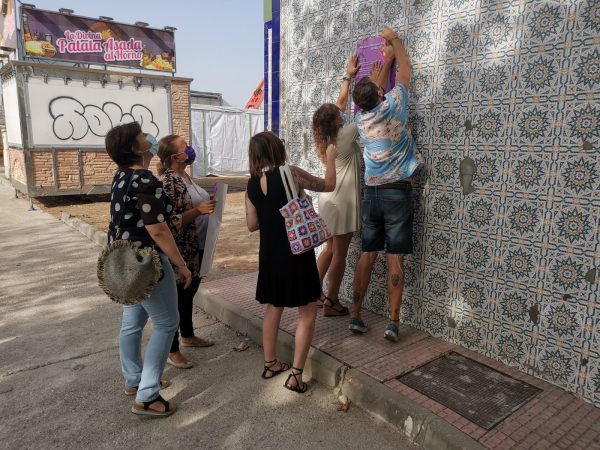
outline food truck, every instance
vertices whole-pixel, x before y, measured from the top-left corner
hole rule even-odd
[[[19,39],[12,57],[0,70],[6,128],[4,158],[6,174],[16,189],[32,197],[51,195],[102,194],[110,191],[110,183],[115,167],[105,151],[104,140],[106,133],[117,124],[138,121],[145,132],[159,138],[174,133],[190,140],[190,78],[176,77],[174,28],[157,29],[140,22],[132,25],[118,23],[107,17],[99,19],[77,16],[70,9],[57,12],[40,10],[31,5],[21,5],[18,16],[20,22]]]

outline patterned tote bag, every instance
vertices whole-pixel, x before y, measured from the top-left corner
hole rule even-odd
[[[324,221],[315,211],[310,197],[305,194],[303,190],[298,194],[289,165],[280,166],[280,173],[286,192],[288,203],[279,210],[284,218],[286,230],[292,253],[296,255],[306,252],[320,245],[331,238],[331,234],[328,230]]]

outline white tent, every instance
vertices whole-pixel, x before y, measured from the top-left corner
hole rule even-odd
[[[192,168],[192,174],[196,177],[209,175],[230,176],[239,176],[248,175],[248,146],[249,138],[255,134],[264,130],[263,110],[249,110],[236,108],[207,105],[191,105],[192,146],[196,149],[197,156]]]

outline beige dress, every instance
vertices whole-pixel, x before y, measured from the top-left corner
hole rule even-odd
[[[358,141],[358,131],[355,123],[349,123],[339,130],[336,142],[338,153],[336,160],[336,186],[334,191],[329,193],[320,193],[318,197],[319,213],[324,220],[332,235],[340,235],[357,231],[360,227],[361,215],[360,183],[361,163],[362,156]]]

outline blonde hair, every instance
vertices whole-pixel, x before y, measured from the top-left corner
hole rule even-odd
[[[162,176],[170,166],[173,163],[168,161],[171,157],[178,152],[178,150],[175,143],[180,136],[178,135],[169,135],[162,138],[157,142],[159,146],[157,156],[159,157],[159,161],[157,163],[157,168],[158,174]]]

